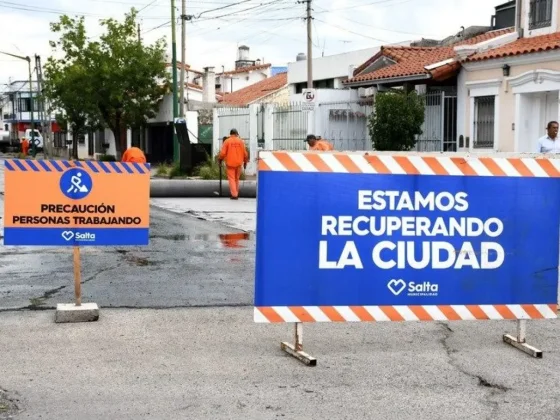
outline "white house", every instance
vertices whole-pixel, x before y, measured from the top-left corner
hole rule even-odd
[[[249,46],[241,45],[238,49],[237,59],[233,70],[227,70],[222,65],[222,72],[216,74],[215,81],[215,88],[217,93],[231,93],[261,81],[271,76],[271,63],[265,64],[259,59],[254,60],[250,59]],[[202,79],[202,75],[199,75],[199,79]]]
[[[314,58],[312,60],[312,65],[313,85],[315,89],[325,90],[340,89],[346,89],[342,82],[352,76],[353,69],[374,55],[379,51],[379,47],[375,47],[339,54]],[[288,63],[288,87],[292,102],[296,102],[301,101],[301,94],[303,90],[307,88],[307,58],[305,54],[301,53],[297,55],[295,62]],[[323,100],[327,100],[327,96],[331,96],[333,101],[335,98],[323,91]],[[347,98],[348,94],[346,92],[343,99]]]
[[[464,56],[459,81],[459,93],[463,98],[464,107],[458,114],[458,132],[465,135],[465,147],[472,151],[536,152],[538,139],[546,134],[546,126],[549,121],[560,120],[559,102],[560,98],[560,0],[517,0],[515,30],[511,31],[509,42],[499,46],[494,46],[485,51],[458,51]]]

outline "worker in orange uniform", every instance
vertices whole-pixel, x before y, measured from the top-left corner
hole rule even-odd
[[[24,156],[26,156],[28,155],[29,145],[29,140],[28,142],[27,138],[23,138],[21,142],[22,152]]]
[[[123,162],[146,163],[146,158],[142,150],[137,147],[130,147],[123,153],[121,161]]]
[[[334,150],[334,148],[332,144],[327,141],[323,139],[318,139],[315,135],[311,134],[309,135],[308,135],[305,141],[307,142],[309,146],[309,150],[316,151],[330,151]]]
[[[242,165],[245,170],[249,159],[248,152],[244,142],[239,136],[237,129],[230,129],[230,136],[224,141],[220,152],[218,158],[219,163],[225,161],[229,185],[230,189],[231,199],[236,200],[238,199],[239,189],[239,182],[241,175],[241,171]]]

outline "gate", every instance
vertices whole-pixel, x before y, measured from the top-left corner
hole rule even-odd
[[[425,110],[425,119],[422,125],[422,134],[418,136],[416,145],[413,150],[420,152],[429,152],[456,151],[456,130],[457,98],[456,93],[452,93],[440,91],[426,93],[420,96],[424,102]]]
[[[250,139],[250,117],[249,106],[244,107],[226,108],[217,108],[218,119],[219,123],[217,132],[214,132],[213,135],[218,137],[219,144],[221,145],[223,137],[229,136],[230,130],[234,128],[238,131],[240,137],[244,139]]]
[[[280,105],[275,106],[272,112],[273,122],[273,131],[272,142],[274,150],[306,150],[306,145],[305,141],[307,133],[309,113],[303,111],[301,102],[292,104]]]
[[[318,120],[319,125],[317,133],[333,144],[335,150],[344,151],[351,151],[372,150],[372,143],[368,128],[368,118],[373,111],[373,102],[370,98],[369,100],[319,103],[315,111],[319,113]]]

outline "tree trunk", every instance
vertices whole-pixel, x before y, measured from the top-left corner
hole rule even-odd
[[[117,160],[120,160],[126,148],[126,130],[123,136],[123,131],[121,114],[117,113],[116,117],[115,115],[114,125],[111,125],[110,128],[114,136],[115,142],[115,147],[117,156],[115,156]]]
[[[78,132],[74,130],[72,133],[73,138],[72,145],[72,155],[71,153],[72,159],[78,160]]]

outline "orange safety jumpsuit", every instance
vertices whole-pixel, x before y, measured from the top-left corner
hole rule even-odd
[[[310,147],[309,151],[310,150],[317,151],[330,151],[334,150],[334,149],[333,145],[325,140],[317,140],[314,146]]]
[[[218,157],[219,162],[225,161],[231,196],[234,199],[238,198],[239,190],[239,182],[241,175],[241,168],[247,164],[249,160],[249,156],[244,141],[236,135],[232,135],[224,141]]]
[[[25,156],[29,155],[28,154],[29,146],[29,141],[25,138],[21,141],[22,151],[24,155]]]
[[[132,147],[128,149],[123,153],[121,161],[125,162],[146,163],[146,158],[142,150],[136,147]]]

